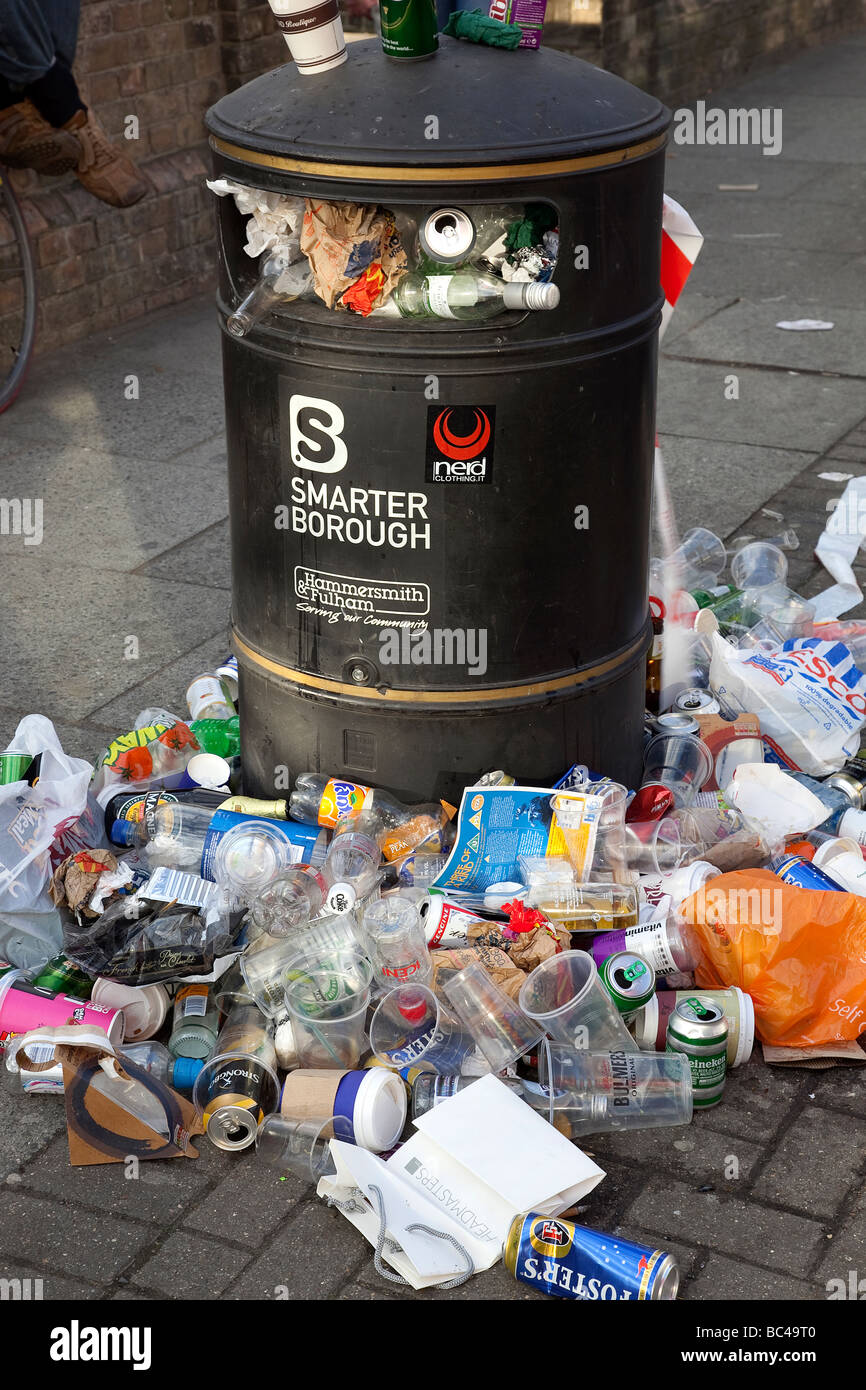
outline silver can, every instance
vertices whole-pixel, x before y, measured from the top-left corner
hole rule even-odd
[[[725,1086],[727,1048],[728,1022],[723,1009],[705,996],[690,995],[678,1002],[668,1021],[666,1044],[666,1051],[683,1053],[689,1060],[692,1078],[693,1105],[696,1110],[710,1108],[720,1101]]]
[[[711,691],[695,687],[684,690],[678,695],[674,703],[674,709],[694,715],[699,714],[720,714],[720,704]]]
[[[696,719],[690,714],[684,711],[673,709],[657,716],[654,721],[657,733],[686,734],[696,734],[700,733],[700,727]]]
[[[860,776],[853,773],[846,767],[824,779],[824,785],[837,789],[845,795],[854,809],[861,810],[866,806],[866,781]]]
[[[432,212],[419,227],[419,242],[424,253],[439,264],[456,264],[466,259],[475,243],[476,229],[469,215],[457,208],[445,207]]]

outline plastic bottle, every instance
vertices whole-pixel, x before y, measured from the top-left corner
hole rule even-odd
[[[227,758],[237,756],[240,752],[239,720],[236,715],[227,719],[203,719],[190,721],[189,727],[203,751]]]
[[[860,824],[866,826],[866,814],[860,810],[860,798],[847,789],[837,785],[831,785],[817,780],[802,772],[789,772],[788,775],[812,792],[831,813],[816,828],[829,834],[852,834]],[[844,830],[840,829],[843,816],[849,816]]]
[[[507,310],[553,310],[559,305],[560,295],[557,285],[531,282],[505,282],[496,275],[466,267],[453,273],[427,275],[418,271],[410,272],[401,278],[391,296],[402,317],[421,318],[433,317],[469,321],[483,321]]]
[[[181,985],[174,999],[172,1031],[168,1043],[168,1050],[174,1056],[205,1060],[211,1053],[215,1044],[219,1028],[219,1013],[206,983]]]
[[[253,941],[259,934],[266,933],[275,938],[285,936],[302,926],[319,913],[324,905],[327,885],[323,874],[308,866],[293,866],[283,872],[257,896],[251,905],[247,919],[247,941]]]
[[[163,866],[181,868],[213,880],[213,861],[221,837],[235,827],[254,821],[257,817],[221,809],[214,810],[193,804],[176,802],[159,804],[141,822],[116,822],[114,827],[125,826],[126,843],[140,847],[145,861],[152,867]],[[327,835],[294,822],[274,819],[266,823],[288,841],[291,856],[300,862],[320,864],[325,857]]]
[[[371,892],[378,880],[381,856],[377,843],[373,838],[354,829],[355,822],[350,821],[337,826],[325,859],[322,874],[327,886],[326,904],[330,912],[350,911],[357,901],[362,900]]]
[[[697,937],[690,927],[672,915],[665,920],[629,927],[624,930],[596,935],[590,946],[590,953],[598,966],[611,954],[621,951],[636,952],[651,964],[658,977],[693,971],[702,957]]]
[[[289,801],[289,814],[293,819],[305,824],[326,826],[333,829],[340,820],[356,818],[362,811],[365,798],[371,788],[342,779],[312,772],[306,772],[298,776]]]
[[[401,858],[424,841],[431,853],[442,846],[435,839],[443,830],[446,818],[440,805],[406,806],[388,791],[314,773],[304,773],[299,776],[289,802],[289,816],[305,824],[332,827],[343,821],[353,821],[352,827],[373,839],[386,860],[393,862]]]
[[[204,1064],[203,1060],[187,1056],[174,1057],[164,1045],[153,1040],[125,1045],[119,1059],[122,1066],[124,1057],[128,1057],[138,1066],[176,1090],[185,1094],[190,1094],[196,1079]]]

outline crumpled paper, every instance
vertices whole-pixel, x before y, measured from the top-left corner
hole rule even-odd
[[[366,316],[387,298],[407,267],[407,257],[392,215],[377,205],[364,205],[348,202],[339,203],[307,199],[299,247],[308,257],[313,272],[315,293],[330,309],[343,309]]]
[[[206,181],[207,187],[219,197],[232,195],[239,211],[249,218],[246,229],[247,241],[244,250],[250,257],[257,258],[265,251],[276,250],[283,252],[288,263],[298,258],[298,240],[304,212],[304,199],[257,189],[224,178]]]
[[[460,970],[471,964],[480,964],[487,970],[491,977],[508,996],[516,1000],[526,977],[524,972],[516,966],[505,952],[495,947],[476,944],[469,947],[431,952],[433,975],[431,987],[436,993],[442,982],[442,977],[450,972]]]
[[[59,864],[50,881],[49,890],[53,902],[59,907],[67,906],[74,914],[80,912],[86,917],[94,918],[100,914],[89,907],[89,901],[102,875],[116,870],[118,866],[116,858],[108,850],[95,849],[84,851],[68,856]]]

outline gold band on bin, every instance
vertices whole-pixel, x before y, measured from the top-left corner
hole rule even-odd
[[[271,169],[331,179],[396,183],[476,182],[541,177],[612,167],[641,158],[663,147],[667,140],[667,132],[634,145],[593,155],[510,164],[472,166],[439,166],[407,167],[336,163],[302,159],[252,150],[214,136],[209,137],[211,146],[218,153],[245,163]]]
[[[248,646],[234,629],[233,638],[236,649],[252,665],[304,688],[336,695],[394,704],[438,705],[457,704],[490,704],[561,692],[581,685],[626,666],[646,649],[649,640],[644,632],[623,652],[603,662],[554,679],[479,690],[418,690],[365,687],[317,676],[291,668],[262,655]]]

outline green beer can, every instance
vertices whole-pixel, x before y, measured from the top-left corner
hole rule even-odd
[[[33,755],[28,753],[4,752],[0,756],[0,785],[8,785],[21,780],[25,780],[25,775],[33,760]]]
[[[415,61],[433,56],[438,48],[438,29],[435,0],[380,0],[381,32],[383,51],[387,57],[402,61]]]
[[[722,1008],[707,998],[690,997],[679,1001],[669,1018],[667,1031],[666,1051],[683,1053],[688,1057],[692,1076],[693,1104],[696,1109],[712,1107],[720,1101],[725,1085],[727,1049],[727,1019]]]
[[[655,974],[648,961],[634,952],[620,951],[605,958],[599,969],[600,979],[613,1000],[621,1016],[626,1020],[642,1010],[655,993],[656,985]]]
[[[60,954],[48,962],[40,973],[32,982],[32,987],[49,994],[62,994],[81,999],[89,999],[94,981],[72,961]]]

